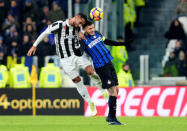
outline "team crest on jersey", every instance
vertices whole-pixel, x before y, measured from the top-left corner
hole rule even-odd
[[[93,37],[96,38],[95,34]]]
[[[107,83],[110,84],[111,84],[111,81],[109,79]]]

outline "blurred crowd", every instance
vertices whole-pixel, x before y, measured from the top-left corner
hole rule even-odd
[[[164,73],[163,75],[166,76],[183,76],[187,77],[187,0],[179,0],[179,2],[175,11],[174,16],[174,20],[172,21],[170,26],[168,30],[165,34],[165,38],[169,40],[168,41],[166,45],[166,50],[165,55],[162,62]]]
[[[36,39],[38,35],[46,29],[47,25],[48,25],[55,21],[60,20],[66,19],[67,17],[68,0],[0,0],[0,61],[5,65],[15,65],[8,63],[13,61],[13,59],[17,57],[26,56],[28,51]],[[43,41],[39,46],[37,50],[36,55],[39,57],[38,62],[39,62],[38,67],[42,67],[44,63],[42,62],[45,56],[49,55],[53,55],[55,54],[55,50],[54,39],[53,35],[51,35]],[[72,4],[76,3],[87,2],[87,0],[74,0]]]
[[[125,40],[134,39],[133,31],[134,27],[134,26],[138,26],[141,25],[140,17],[142,8],[144,8],[146,4],[146,0],[124,0],[124,24],[125,30],[124,28],[125,32]],[[127,46],[128,51],[131,51],[132,49],[131,45]]]
[[[0,87],[6,87],[7,83],[11,87],[30,87],[31,82],[29,76],[31,72],[32,67],[34,58],[27,56],[27,53],[39,35],[41,33],[45,30],[48,25],[58,20],[62,20],[67,18],[68,0],[0,0],[0,67],[2,78],[0,74],[0,79],[1,83]],[[62,82],[59,67],[55,67],[54,64],[49,64],[44,68],[47,56],[51,56],[55,54],[54,34],[50,34],[40,45],[39,43],[36,53],[37,58],[38,76],[40,83],[39,87],[47,87],[47,85],[56,84],[52,86],[60,87]],[[118,75],[121,79],[119,81],[120,85],[124,87],[130,87],[134,86],[134,82],[131,74],[129,65],[127,61],[128,57],[126,47],[113,47],[111,50],[112,54],[114,57],[114,65]],[[125,6],[129,7],[135,11],[135,3],[137,8],[136,8],[138,13],[141,10],[138,8],[144,5],[144,0],[126,0]],[[89,79],[80,69],[80,75],[82,75],[84,79],[84,84],[89,85]],[[73,4],[77,3],[84,4],[88,2],[88,0],[73,0]],[[128,19],[130,21],[126,20],[127,24],[128,29],[129,23],[133,24],[136,20]],[[122,36],[118,36],[118,41],[123,41]],[[58,69],[58,73],[52,75],[53,71]],[[129,13],[126,9],[125,15],[128,16],[131,11]],[[22,71],[22,75],[18,74]],[[120,52],[122,53],[115,53]]]

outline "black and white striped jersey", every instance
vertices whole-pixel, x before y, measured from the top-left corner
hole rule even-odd
[[[64,21],[57,21],[48,26],[48,27],[43,33],[48,35],[49,34],[55,33],[55,42],[57,55],[61,58],[71,57],[69,56],[73,55],[77,55],[77,52],[81,47],[79,42],[78,33],[80,31],[80,27],[74,27],[69,25],[69,21],[68,19]],[[36,40],[36,44],[33,45],[36,45],[36,47],[39,41]],[[79,55],[80,57],[80,54]]]

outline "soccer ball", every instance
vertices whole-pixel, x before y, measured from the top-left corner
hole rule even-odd
[[[93,8],[90,12],[90,18],[96,21],[98,21],[102,19],[104,14],[102,9],[98,8]]]

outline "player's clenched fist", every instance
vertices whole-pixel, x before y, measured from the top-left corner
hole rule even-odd
[[[36,51],[36,47],[32,46],[32,48],[28,51],[27,56],[31,56],[33,54],[34,55]]]

